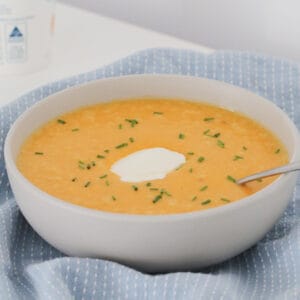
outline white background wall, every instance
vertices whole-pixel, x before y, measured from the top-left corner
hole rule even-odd
[[[300,0],[60,0],[63,2],[73,4],[109,16],[123,20],[198,43],[217,49],[238,49],[263,52],[272,55],[281,56],[300,61]]]

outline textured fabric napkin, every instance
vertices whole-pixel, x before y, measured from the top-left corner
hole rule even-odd
[[[98,259],[67,257],[49,245],[32,230],[19,211],[10,188],[5,169],[3,155],[3,145],[5,137],[10,126],[19,114],[34,103],[53,93],[75,85],[100,78],[131,74],[154,73],[168,73],[207,77],[228,82],[248,89],[273,101],[292,118],[299,128],[300,122],[300,110],[299,67],[291,62],[268,57],[241,52],[217,52],[207,55],[185,50],[165,49],[150,49],[135,54],[103,68],[44,86],[25,95],[12,104],[0,109],[0,299],[167,299],[300,299],[300,190],[298,185],[288,207],[280,220],[266,237],[255,246],[231,260],[198,272],[187,272],[158,275],[144,274],[119,264]]]

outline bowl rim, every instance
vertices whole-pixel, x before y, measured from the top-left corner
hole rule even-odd
[[[128,78],[152,77],[156,77],[173,78],[185,80],[190,78],[217,83],[225,88],[236,89],[253,97],[254,96],[262,101],[266,102],[281,114],[284,118],[286,123],[290,128],[295,146],[292,154],[290,158],[290,163],[300,158],[300,137],[297,127],[285,112],[270,100],[244,88],[218,80],[203,77],[172,74],[134,74],[130,75],[104,78],[98,79],[81,84],[66,88],[58,92],[51,94],[35,103],[23,112],[18,117],[13,123],[9,130],[5,139],[4,148],[4,156],[6,167],[16,179],[26,186],[35,194],[39,197],[43,197],[43,201],[47,201],[49,205],[54,205],[64,209],[70,210],[73,212],[86,215],[97,218],[123,221],[138,222],[156,222],[158,221],[169,222],[193,218],[206,218],[212,216],[221,214],[239,209],[244,206],[256,203],[262,199],[264,195],[268,195],[278,188],[279,184],[283,184],[292,180],[297,176],[294,172],[280,175],[276,180],[257,192],[233,202],[220,206],[203,210],[178,213],[149,215],[145,214],[133,214],[117,212],[104,211],[86,207],[69,202],[53,196],[42,190],[29,181],[18,169],[14,160],[11,152],[9,151],[14,133],[21,122],[25,119],[29,117],[32,112],[37,106],[41,106],[52,98],[71,90],[78,89],[104,81],[116,81]]]

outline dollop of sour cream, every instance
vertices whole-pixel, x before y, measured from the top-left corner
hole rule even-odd
[[[149,180],[162,179],[169,173],[173,171],[182,165],[186,162],[185,156],[180,153],[163,148],[151,148],[137,151],[115,162],[111,167],[111,171],[119,176],[122,181],[127,182],[140,182]]]

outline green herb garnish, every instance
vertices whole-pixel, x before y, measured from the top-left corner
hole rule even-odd
[[[138,191],[138,187],[134,185],[132,185],[132,189],[135,191]]]
[[[38,155],[44,155],[44,153],[42,152],[36,152],[33,154]]]
[[[191,201],[193,201],[197,200],[197,196],[194,196]]]
[[[122,123],[121,125],[120,123],[118,126],[118,130],[119,128],[121,130],[123,127]]]
[[[74,128],[70,131],[74,132],[79,131],[79,128]]]
[[[123,143],[118,145],[114,148],[118,149],[128,146],[128,143]]]
[[[109,175],[106,174],[103,175],[98,178],[103,179],[105,178]]]
[[[158,202],[158,201],[162,199],[162,195],[160,194],[156,196],[152,201],[154,204]]]
[[[222,148],[225,148],[225,145],[223,141],[219,140],[217,140],[217,145]]]
[[[277,150],[273,153],[277,154],[280,153],[281,149],[280,148],[276,149]]]
[[[89,185],[90,187],[91,182],[89,181],[87,182],[86,183],[84,186],[86,189]]]
[[[189,171],[191,174],[193,172],[193,168],[190,168]]]
[[[130,123],[131,127],[135,127],[139,122],[135,119],[125,119],[126,122]]]
[[[220,198],[220,200],[228,203],[231,201],[229,199],[225,198],[221,197],[223,198]]]
[[[202,187],[201,186],[200,191],[204,191],[209,187],[206,185]]]
[[[245,146],[244,146],[241,148],[245,151],[247,151],[249,149]]]
[[[236,183],[236,179],[230,175],[227,175],[227,180],[232,181],[230,182]]]
[[[153,184],[150,182],[149,182],[145,184],[147,185],[145,186],[149,187]]]
[[[203,119],[203,121],[208,122],[214,120],[214,118],[212,117],[207,117]]]
[[[213,138],[217,138],[222,134],[218,132],[214,134],[209,134],[210,130],[211,129],[207,129],[207,130],[203,132],[203,134],[209,137]]]
[[[129,140],[132,144],[134,142],[134,138],[132,137],[130,137]]]
[[[86,167],[86,165],[83,161],[79,160],[78,163],[78,167],[82,169],[85,169]]]
[[[75,182],[77,179],[77,177],[75,177],[70,180],[73,182]]]
[[[104,150],[105,153],[109,153],[111,151],[107,149]]]
[[[212,202],[210,201],[212,200],[208,199],[206,200],[202,202],[201,201],[201,205],[206,205]]]
[[[113,194],[112,196],[112,200],[115,201],[116,201],[116,198]]]
[[[99,159],[105,159],[105,156],[101,155],[98,154],[97,157]]]
[[[164,112],[159,112],[155,111],[154,113],[153,111],[153,114],[158,115],[162,115],[163,113]]]
[[[205,160],[205,157],[201,156],[198,158],[198,162],[201,163]]]
[[[161,189],[161,194],[163,195],[164,194],[170,197],[172,196],[169,192],[164,189]]]
[[[189,152],[186,154],[190,155],[194,155],[194,152]]]
[[[66,124],[66,121],[65,121],[61,119],[57,119],[57,122],[60,124]]]
[[[243,157],[238,155],[235,155],[233,159],[233,161],[239,160],[243,159]]]
[[[186,136],[182,133],[181,132],[178,136],[179,139],[184,139],[185,137]]]

